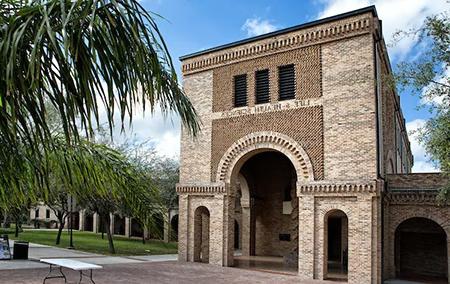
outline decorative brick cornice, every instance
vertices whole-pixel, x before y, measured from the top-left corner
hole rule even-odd
[[[176,188],[176,192],[179,194],[183,193],[198,194],[222,194],[226,193],[226,188],[224,184],[225,183],[216,183],[212,184],[177,184]]]
[[[298,179],[305,180],[314,180],[314,174],[311,162],[308,156],[301,146],[293,139],[283,134],[275,132],[263,131],[265,132],[258,132],[247,135],[235,142],[225,153],[219,163],[216,180],[223,182],[230,183],[232,171],[243,156],[255,150],[264,149],[276,150],[286,155],[292,162],[297,172]]]
[[[295,31],[266,40],[262,40],[257,42],[215,52],[188,59],[182,63],[182,72],[186,74],[198,72],[224,65],[244,60],[250,59],[275,53],[336,40],[372,32],[373,18],[366,15],[362,17],[354,18],[350,18],[325,25],[320,25],[312,28]]]
[[[396,191],[391,191],[386,195],[386,199],[389,204],[396,205],[405,205],[422,204],[426,204],[437,205],[438,204],[437,200],[438,190],[394,190]]]
[[[377,181],[371,182],[324,182],[303,184],[301,183],[297,183],[297,195],[305,194],[328,193],[373,193],[377,192]]]

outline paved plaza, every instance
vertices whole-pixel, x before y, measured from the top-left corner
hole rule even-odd
[[[104,266],[102,270],[94,271],[94,280],[99,283],[197,283],[293,283],[318,284],[323,283],[337,283],[328,281],[304,280],[295,275],[289,275],[290,271],[284,271],[280,269],[278,273],[274,272],[268,273],[266,265],[256,265],[252,262],[242,266],[247,269],[215,266],[199,263],[184,263],[176,261],[177,255],[117,256],[107,256],[35,244],[30,244],[29,253],[30,260],[20,260],[0,261],[0,283],[41,283],[48,272],[48,266],[38,261],[42,258],[68,258]],[[68,283],[77,283],[79,276],[77,272],[66,269],[62,269],[68,278]],[[385,282],[387,284],[409,284],[420,283],[394,280]],[[47,281],[49,283],[64,283],[59,278]]]
[[[93,276],[96,283],[191,283],[278,283],[324,283],[326,282],[309,281],[303,282],[296,276],[291,276],[232,268],[213,266],[205,264],[193,263],[179,263],[175,261],[167,262],[148,262],[136,264],[123,264],[105,265],[103,270],[95,271]],[[37,269],[9,270],[0,271],[0,283],[41,283],[48,271],[45,267]],[[64,269],[67,273],[69,283],[75,283],[78,279],[78,273]],[[47,283],[63,283],[60,281],[54,280]]]

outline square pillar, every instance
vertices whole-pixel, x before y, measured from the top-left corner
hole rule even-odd
[[[241,247],[242,255],[245,256],[249,256],[250,254],[250,243],[251,239],[250,220],[250,205],[248,200],[245,202],[247,203],[241,202],[242,213],[241,232]]]
[[[188,232],[189,234],[188,224],[189,226],[188,219],[189,215],[188,196],[180,193],[179,198],[179,209],[180,215],[179,213],[178,236],[178,261],[188,261],[188,247],[189,237]]]
[[[314,258],[315,250],[314,246],[315,242],[315,229],[314,200],[314,196],[300,196],[299,199],[299,204],[298,208],[299,212],[298,242],[299,242],[298,272],[299,276],[305,279],[314,279]]]
[[[98,233],[100,231],[98,227],[99,225],[99,217],[98,213],[94,213],[93,216],[93,231],[94,233]]]
[[[125,217],[125,235],[126,237],[130,237],[130,227],[131,223],[130,222],[130,217]]]
[[[85,211],[84,209],[79,211],[79,231],[84,231],[85,229],[84,224],[85,226]]]
[[[110,230],[112,235],[114,235],[114,214],[112,213],[110,213]]]
[[[164,219],[163,223],[164,223],[163,241],[166,243],[168,243],[170,239],[170,235],[169,237],[170,232],[169,228],[170,224],[170,215],[168,211],[163,217]]]

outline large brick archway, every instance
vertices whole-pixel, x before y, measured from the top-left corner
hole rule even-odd
[[[264,131],[249,134],[236,141],[225,153],[219,163],[217,171],[216,181],[225,182],[225,184],[232,184],[232,182],[236,181],[241,166],[250,158],[256,154],[269,150],[273,150],[278,151],[287,156],[292,163],[297,173],[297,177],[299,181],[314,181],[314,171],[310,160],[307,154],[301,145],[293,139],[288,136],[281,133]]]
[[[243,166],[253,158],[269,152],[283,156],[289,161],[296,177],[294,182],[292,183],[293,187],[292,211],[290,218],[296,223],[295,230],[291,228],[288,230],[292,236],[291,242],[298,243],[298,201],[296,188],[298,184],[310,182],[314,180],[314,171],[309,157],[301,145],[293,139],[286,135],[275,132],[256,132],[245,136],[235,142],[225,153],[219,163],[216,177],[216,181],[225,185],[226,194],[233,200],[228,204],[234,204],[228,211],[228,219],[234,221],[237,214],[242,218],[240,228],[241,232],[234,232],[234,225],[231,221],[227,222],[228,226],[228,233],[225,235],[232,241],[236,233],[240,234],[242,245],[242,255],[255,255],[255,229],[250,229],[251,216],[257,216],[253,212],[250,200],[250,191],[249,187],[243,179],[240,171]],[[233,246],[229,245],[227,254],[230,260],[229,264],[233,263]],[[295,253],[297,256],[294,260],[296,264],[298,256],[298,245],[291,245],[297,248],[294,252],[293,248],[289,254]],[[241,211],[236,213],[237,207],[238,203]],[[260,253],[267,254],[261,250]]]

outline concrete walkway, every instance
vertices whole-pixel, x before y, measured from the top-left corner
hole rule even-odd
[[[132,256],[108,256],[68,249],[61,248],[31,243],[29,245],[29,260],[0,260],[0,270],[26,269],[45,268],[49,266],[38,261],[45,258],[66,258],[71,259],[71,258],[95,264],[103,265],[118,264],[128,264],[149,262],[172,261],[177,260],[177,255],[154,255]],[[11,252],[13,253],[13,247],[14,241],[10,241]]]

